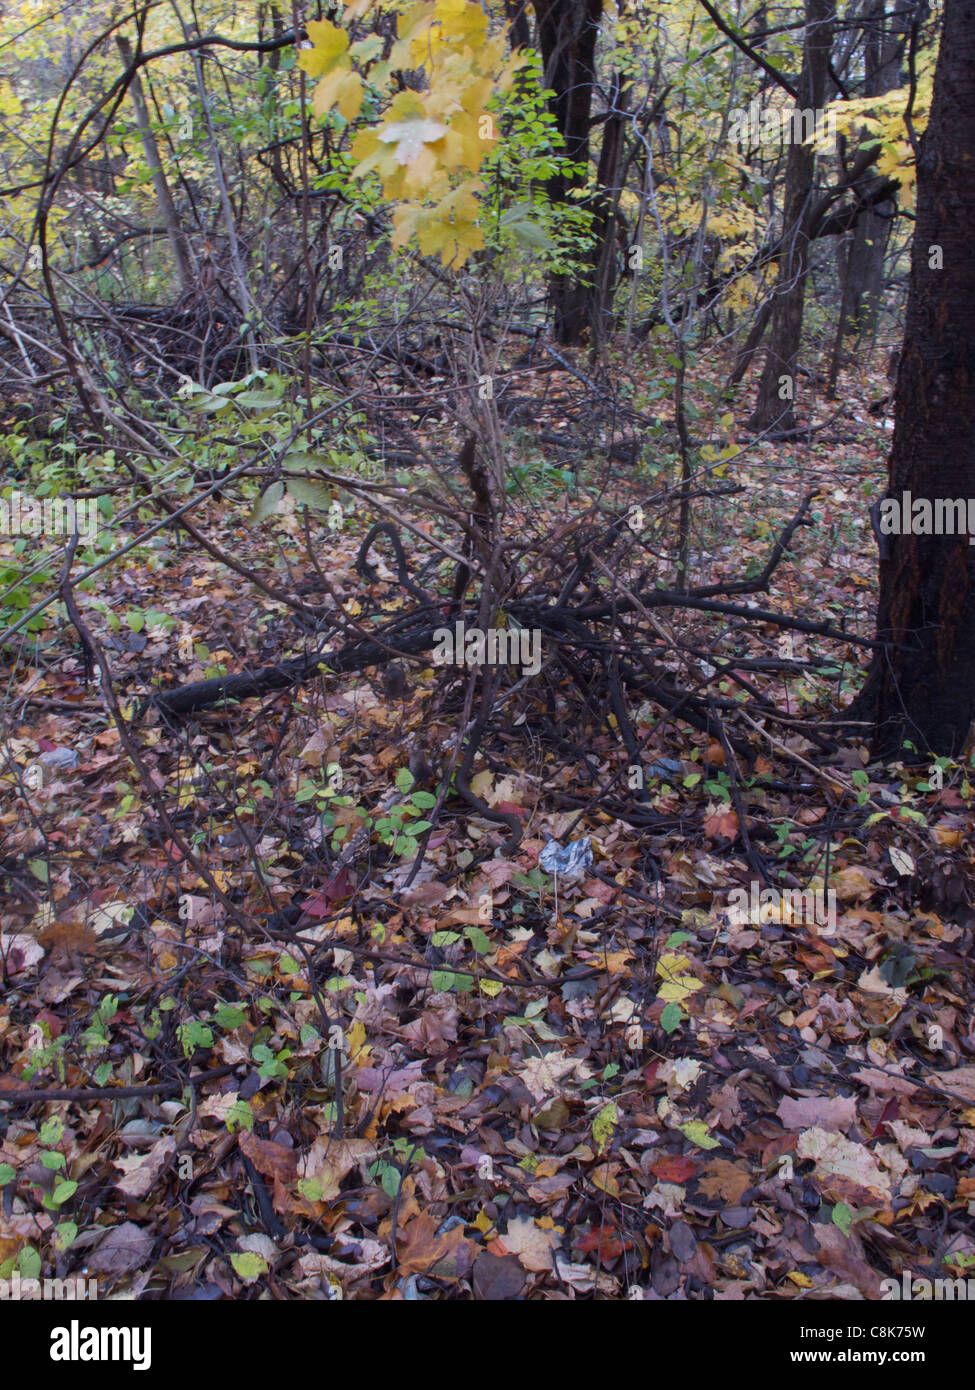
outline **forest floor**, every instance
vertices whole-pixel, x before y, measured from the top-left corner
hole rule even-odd
[[[312,643],[283,606],[261,600],[217,563],[164,531],[77,600],[103,646],[143,769],[137,774],[70,629],[34,663],[8,667],[0,1019],[0,1274],[88,1274],[105,1294],[153,1298],[881,1298],[886,1278],[964,1278],[975,1264],[975,1055],[971,1031],[973,918],[967,902],[975,837],[971,764],[875,766],[855,737],[827,752],[808,732],[851,698],[865,652],[797,630],[738,625],[735,673],[797,727],[751,722],[751,758],[729,769],[726,743],[647,702],[629,714],[647,756],[643,821],[607,811],[598,790],[629,763],[610,718],[566,724],[557,689],[539,709],[523,691],[484,741],[471,787],[486,804],[522,822],[521,842],[506,855],[504,828],[449,796],[413,871],[441,760],[460,720],[461,688],[418,660],[395,683],[378,667],[165,722],[138,699],[212,675],[264,667]],[[810,441],[749,445],[722,475],[742,490],[703,505],[694,569],[710,585],[761,570],[776,535],[813,491],[812,525],[800,526],[761,604],[871,637],[878,557],[866,509],[883,490],[891,421],[864,408],[886,388],[880,375],[839,394],[847,413]],[[215,542],[265,575],[286,559],[293,591],[323,594],[294,508],[249,528],[243,510],[215,499],[197,522]],[[316,557],[352,621],[411,605],[373,552],[377,582],[365,584],[354,563],[364,529],[354,512]],[[511,497],[511,529],[552,533],[574,513],[566,487],[533,485]],[[814,922],[785,893],[757,897],[756,855],[820,896]],[[593,862],[569,882],[538,866],[547,842],[589,842]],[[718,629],[713,613],[683,613],[680,638],[707,652]],[[620,471],[609,498],[638,494]],[[341,847],[360,837],[362,855],[343,865]],[[554,406],[533,423],[563,429]]]

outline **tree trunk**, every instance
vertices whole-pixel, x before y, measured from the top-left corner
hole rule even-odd
[[[570,191],[583,185],[587,177],[592,96],[595,83],[595,52],[602,12],[602,0],[533,0],[546,86],[555,93],[552,106],[558,128],[565,142],[564,156],[581,167],[571,178],[560,172],[549,183],[549,198],[556,204],[567,202]],[[580,342],[587,323],[588,295],[586,287],[570,276],[554,276],[550,286],[550,296],[555,315],[554,336],[561,345],[572,345]]]
[[[596,212],[593,228],[593,285],[588,288],[586,313],[591,333],[591,345],[594,353],[614,327],[613,311],[613,297],[617,279],[617,232],[620,224],[619,215],[620,180],[623,167],[625,113],[631,90],[617,73],[611,89],[612,112],[604,123],[597,177],[597,193]]]
[[[160,213],[173,253],[181,290],[185,292],[192,288],[194,281],[192,252],[180,225],[178,216],[162,163],[159,150],[151,124],[140,75],[137,69],[129,86],[142,147],[150,173]],[[133,51],[129,39],[121,34],[116,34],[116,43],[125,67],[132,67]]]
[[[975,261],[970,244],[975,214],[975,0],[946,0],[930,121],[921,143],[918,165],[917,215],[905,333],[895,395],[895,432],[889,464],[888,497],[901,501],[905,491],[920,499],[975,499]],[[975,548],[965,535],[882,535],[877,637],[895,644],[876,656],[857,706],[874,723],[873,746],[878,757],[897,757],[907,739],[925,756],[955,755],[962,749],[975,711]]]
[[[846,271],[847,283],[848,325],[860,336],[871,336],[875,333],[884,290],[883,272],[894,204],[888,201],[859,219],[853,230]],[[887,0],[876,0],[864,20],[868,25],[864,53],[864,95],[880,95],[899,86],[901,65],[910,21],[909,15],[893,18],[887,14]],[[866,188],[876,183],[876,177],[868,177],[863,181]]]
[[[747,423],[754,430],[797,428],[793,408],[795,394],[796,370],[802,331],[804,294],[808,262],[815,156],[811,148],[801,143],[794,128],[787,163],[783,221],[788,245],[779,263],[779,286],[775,294],[769,345],[753,414]],[[806,0],[804,60],[798,88],[804,108],[820,111],[824,104],[835,0]]]

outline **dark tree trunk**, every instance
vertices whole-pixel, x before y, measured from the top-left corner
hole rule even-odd
[[[588,288],[586,314],[590,329],[593,351],[608,337],[614,325],[613,312],[613,296],[618,276],[617,247],[617,234],[620,224],[619,200],[621,191],[620,180],[623,167],[625,114],[631,90],[617,73],[611,89],[612,112],[603,124],[602,143],[596,181],[598,191],[593,229],[593,284]]]
[[[975,263],[971,243],[975,212],[975,0],[947,0],[931,113],[918,158],[917,214],[905,335],[895,395],[895,432],[889,464],[888,496],[900,500],[905,490],[922,499],[975,498]],[[874,720],[874,752],[881,757],[897,756],[908,739],[925,755],[955,755],[962,749],[975,711],[975,550],[967,535],[892,535],[881,538],[880,592],[877,622],[878,637],[897,644],[876,657],[857,705],[860,716]]]
[[[861,336],[875,333],[884,290],[883,271],[894,203],[888,202],[863,215],[853,229],[846,272],[848,278],[846,293],[849,327]],[[902,12],[899,18],[887,15],[888,0],[875,0],[866,18],[863,91],[865,95],[879,95],[898,87],[910,18],[896,2],[892,7]],[[864,179],[864,192],[877,183],[876,175]]]
[[[815,157],[811,148],[793,137],[787,159],[783,222],[788,245],[779,263],[779,280],[774,299],[770,339],[754,412],[747,423],[754,430],[797,428],[793,410],[797,364],[802,332],[804,294],[808,264]],[[806,0],[804,61],[798,87],[803,107],[815,111],[823,109],[831,44],[831,23],[836,0]]]
[[[530,26],[528,16],[528,0],[505,0],[504,8],[505,16],[510,25],[510,46],[513,51],[530,46],[531,42]]]
[[[587,178],[592,97],[595,83],[595,52],[602,12],[602,0],[533,0],[546,86],[555,93],[552,104],[558,128],[565,141],[564,156],[582,167],[571,179],[560,173],[551,180],[548,192],[555,204],[567,202],[570,189],[582,186]],[[554,334],[559,344],[570,345],[580,342],[588,320],[588,293],[586,288],[570,276],[553,277],[550,292],[555,317]]]

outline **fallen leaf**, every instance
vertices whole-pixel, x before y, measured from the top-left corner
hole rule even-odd
[[[499,1238],[508,1253],[516,1255],[525,1268],[534,1272],[545,1272],[553,1269],[553,1256],[560,1243],[560,1236],[555,1230],[543,1230],[530,1218],[514,1218],[509,1221],[507,1230]]]

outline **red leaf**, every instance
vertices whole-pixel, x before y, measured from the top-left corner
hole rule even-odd
[[[326,917],[332,914],[335,904],[348,897],[351,893],[348,866],[343,866],[341,870],[331,878],[317,897],[305,903],[302,910],[307,917]]]
[[[646,1066],[643,1070],[643,1075],[646,1086],[652,1088],[656,1083],[656,1074],[660,1064],[660,1059],[657,1059]]]
[[[675,1154],[665,1156],[650,1165],[650,1171],[661,1180],[679,1184],[687,1181],[697,1173],[697,1164],[689,1157]]]
[[[883,1110],[875,1128],[870,1137],[872,1140],[878,1138],[882,1133],[886,1124],[890,1121],[898,1118],[899,1108],[897,1098],[893,1098],[888,1101]]]
[[[611,1225],[604,1225],[587,1228],[583,1227],[574,1232],[572,1241],[573,1249],[584,1254],[597,1253],[603,1265],[607,1266],[617,1259],[624,1251],[632,1248],[632,1241],[621,1240],[619,1231]]]

